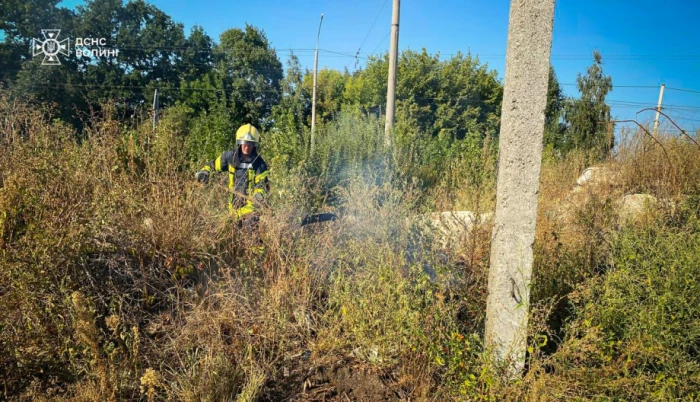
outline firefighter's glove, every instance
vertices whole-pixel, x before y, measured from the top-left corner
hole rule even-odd
[[[263,195],[260,193],[255,193],[252,198],[253,198],[253,200],[259,203],[263,201]]]
[[[202,170],[204,171],[198,171],[195,175],[196,180],[199,182],[201,182],[207,184],[209,180],[209,172]]]

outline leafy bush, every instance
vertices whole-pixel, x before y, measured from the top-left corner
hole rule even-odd
[[[535,389],[536,399],[559,399],[564,398],[628,400],[694,400],[699,397],[700,377],[700,363],[698,359],[698,347],[700,343],[700,293],[697,288],[697,278],[700,273],[700,230],[697,209],[687,209],[688,223],[682,227],[671,227],[661,221],[649,227],[627,229],[619,234],[613,243],[612,257],[615,265],[603,276],[595,276],[579,286],[569,297],[574,314],[566,330],[566,337],[556,353],[536,366],[529,376],[535,378],[538,385]]]

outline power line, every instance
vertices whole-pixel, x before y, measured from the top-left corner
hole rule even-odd
[[[681,110],[685,111],[700,110],[700,106],[682,105],[664,105],[661,110]]]
[[[676,88],[670,87],[666,87],[667,90],[679,91],[682,92],[695,93],[700,94],[700,91],[698,90],[688,89]]]
[[[133,85],[115,85],[93,84],[61,83],[39,84],[35,83],[27,86],[29,88],[34,88],[57,89],[73,87],[82,88],[109,89],[153,89],[153,86]],[[205,88],[183,87],[158,87],[159,91],[165,92],[172,91],[178,92],[187,91],[214,92],[232,92],[255,93],[281,93],[278,90],[266,89],[253,90],[249,89],[231,89]]]
[[[360,55],[360,51],[362,47],[366,41],[371,31],[375,25],[388,0],[385,0],[375,18],[375,19],[372,24],[365,36],[355,55],[356,57]]]
[[[651,102],[637,102],[633,101],[615,100],[606,100],[607,103],[611,103],[631,105],[642,106],[649,106],[656,107],[656,104]],[[700,109],[700,106],[680,105],[664,105],[661,109],[675,109],[673,108],[682,109],[689,109],[691,110]]]
[[[605,55],[603,60],[634,60],[638,59],[653,60],[665,59],[686,60],[700,60],[700,54],[696,55],[643,55]],[[585,55],[565,54],[558,55],[554,54],[550,56],[552,60],[592,60],[592,56],[588,54]],[[506,54],[482,54],[475,56],[481,59],[506,59]],[[463,53],[441,53],[440,56],[456,56]]]
[[[213,43],[212,46],[197,46],[189,44],[168,46],[167,45],[151,46],[131,46],[127,44],[116,43],[110,46],[104,46],[101,48],[113,48],[121,50],[184,50],[186,51],[199,50],[206,52],[214,51],[220,44]],[[615,60],[654,59],[700,60],[700,54],[612,54],[610,55],[605,55],[603,59]],[[589,54],[552,54],[551,59],[565,60],[568,59],[572,60],[583,59],[587,60],[593,57]],[[376,23],[388,0],[385,0],[372,25],[366,35],[356,54],[368,56],[373,54],[374,50],[370,53],[359,53]],[[290,52],[301,52],[305,51],[312,52],[316,49],[301,48],[299,49],[283,48],[269,48],[277,53]],[[483,54],[474,56],[482,59],[505,59],[506,54]],[[465,55],[461,53],[441,53],[440,56],[450,56]],[[226,51],[219,48],[217,51]],[[353,52],[341,52],[345,54]]]
[[[642,88],[657,89],[658,91],[659,86],[643,85],[617,85],[613,83],[613,90],[617,88]],[[561,83],[558,85],[563,86],[578,86],[578,84],[574,83]]]
[[[685,117],[684,115],[674,114],[674,118],[675,120],[684,121],[700,122],[700,119],[691,118],[689,117]]]
[[[391,32],[390,30],[389,30],[382,40],[379,43],[373,50],[371,53],[371,54],[375,54],[377,49],[380,47],[389,36]]]
[[[669,113],[673,113],[675,115],[682,116],[686,118],[691,118],[700,117],[700,111],[691,111],[687,110],[679,111],[674,109],[669,112]]]
[[[151,88],[154,86],[132,85],[93,84],[75,83],[49,83],[43,84],[35,83],[29,86],[39,87],[58,86],[106,88],[133,89],[142,89]],[[416,97],[413,99],[428,100],[436,100],[449,101],[464,100],[475,101],[486,104],[482,99],[473,99],[475,95],[465,95],[454,97]],[[642,102],[612,99],[610,99],[605,102],[612,105],[641,107],[646,106],[655,106],[654,102]],[[700,110],[700,106],[684,105],[669,104],[663,106],[662,109],[670,109],[668,110],[678,109],[686,111]],[[190,90],[213,91],[222,91],[221,89],[207,88],[199,88],[187,87],[185,88],[164,88],[164,90]],[[245,90],[241,89],[240,91],[257,92],[264,92],[267,90]],[[268,71],[271,69],[258,69],[250,68],[250,70],[259,71]],[[161,84],[168,84],[168,82],[162,81]],[[268,92],[276,92],[273,89]]]
[[[333,54],[338,55],[345,57],[358,58],[362,59],[366,59],[366,57],[363,57],[340,52],[323,49],[319,49],[319,51],[321,51]]]
[[[107,89],[151,89],[156,86],[129,85],[94,84],[72,83],[45,83],[47,84],[34,83],[28,87],[53,89],[62,88],[84,88]],[[424,101],[444,101],[474,104],[493,105],[480,99],[474,99],[474,95],[466,95],[454,97],[410,97],[415,100]],[[634,108],[653,107],[656,105],[652,102],[641,102],[628,100],[608,99],[605,103],[620,108]],[[661,109],[677,112],[700,113],[700,106],[671,104],[667,104]],[[225,89],[188,87],[158,87],[163,91],[179,91],[225,92]],[[244,89],[239,89],[238,92],[244,92],[277,93],[278,91],[271,89],[252,90]],[[248,68],[248,70],[259,72],[264,72],[274,70],[269,68]],[[695,90],[676,88],[672,88],[675,90],[680,90],[693,93],[700,92]],[[164,81],[157,83],[163,85],[176,85],[177,83]],[[637,88],[636,87],[646,88],[648,86],[642,86],[628,85],[627,87]],[[195,64],[197,65],[215,67],[208,64]]]
[[[650,89],[654,89],[658,90],[659,86],[649,85],[617,85],[613,83],[613,90],[617,88],[631,88]],[[700,94],[700,90],[688,89],[669,87],[668,86],[664,89],[669,90]],[[572,83],[560,83],[559,86],[578,86],[578,84]]]

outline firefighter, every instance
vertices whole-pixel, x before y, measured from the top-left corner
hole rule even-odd
[[[229,176],[229,188],[233,193],[229,203],[229,209],[234,216],[240,220],[255,211],[254,202],[258,204],[263,200],[268,190],[268,168],[264,160],[258,153],[257,147],[260,140],[260,135],[257,129],[250,124],[246,124],[237,129],[236,136],[237,149],[226,151],[216,159],[209,162],[199,171],[194,176],[199,182],[208,183],[210,175],[212,171],[218,172],[227,171]]]

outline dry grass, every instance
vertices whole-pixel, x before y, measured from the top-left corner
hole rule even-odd
[[[440,250],[430,233],[406,218],[426,209],[426,194],[403,177],[401,187],[367,174],[344,180],[332,192],[333,205],[322,207],[342,215],[339,221],[296,229],[298,206],[318,207],[324,204],[323,182],[309,180],[302,172],[276,173],[274,194],[256,229],[240,228],[225,214],[225,185],[216,182],[206,188],[195,183],[183,158],[184,127],[166,118],[156,134],[146,127],[127,131],[109,114],[91,119],[86,137],[79,145],[71,129],[19,104],[0,98],[0,294],[0,374],[5,398],[16,400],[175,400],[194,401],[439,399],[458,400],[664,399],[692,397],[698,374],[695,341],[678,342],[679,334],[697,334],[697,311],[683,304],[692,302],[692,287],[683,285],[697,274],[696,223],[693,213],[700,177],[698,151],[683,139],[661,139],[664,149],[633,139],[622,144],[616,157],[606,164],[619,173],[620,182],[591,188],[580,203],[570,203],[570,190],[583,168],[584,155],[571,154],[563,160],[547,160],[543,166],[537,237],[529,368],[522,382],[504,385],[482,345],[488,263],[489,227],[476,227],[455,250]],[[439,209],[465,208],[484,212],[493,208],[495,168],[492,147],[486,143],[478,160],[456,162],[430,194]],[[614,199],[629,192],[649,192],[678,206],[674,210],[650,212],[652,219],[633,227],[620,227]],[[639,289],[649,279],[657,289],[673,289],[677,298],[661,291],[652,303],[625,289]],[[670,320],[670,330],[652,326],[660,307],[686,318]],[[617,325],[626,314],[647,325],[661,341],[651,342],[635,322]],[[653,270],[667,266],[677,270],[676,281]],[[562,206],[569,208],[567,219],[561,219]],[[684,372],[690,380],[687,386],[680,381]],[[624,303],[637,303],[639,312]]]

